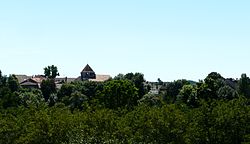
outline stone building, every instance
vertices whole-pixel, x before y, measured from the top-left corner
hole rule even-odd
[[[83,70],[82,70],[80,74],[81,74],[81,80],[83,80],[96,79],[96,75],[92,68],[87,64]]]

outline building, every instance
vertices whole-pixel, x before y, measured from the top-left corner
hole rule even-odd
[[[96,79],[96,75],[92,68],[87,64],[83,70],[82,70],[80,74],[81,74],[81,80],[83,80]]]
[[[26,77],[24,76],[26,75],[18,75],[16,76],[20,84],[23,88],[40,88],[41,82],[42,84],[42,81],[46,79],[45,77],[41,75],[37,75],[33,77],[26,76]],[[22,81],[22,78],[28,78],[27,79],[23,79]]]
[[[111,77],[110,75],[104,75],[96,74],[92,68],[87,64],[84,68],[80,73],[80,76],[76,78],[66,78],[68,77],[62,78],[55,78],[55,83],[58,89],[59,88],[61,87],[63,83],[70,83],[76,81],[87,81],[102,82],[106,81],[112,78]],[[16,75],[18,81],[22,87],[29,88],[40,88],[40,86],[43,80],[46,80],[46,77],[43,75],[28,76],[26,75]]]

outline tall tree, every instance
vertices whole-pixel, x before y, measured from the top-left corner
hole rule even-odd
[[[238,83],[238,90],[240,94],[246,96],[244,97],[250,98],[250,81],[249,76],[248,78],[246,74],[242,74],[240,79]]]
[[[59,76],[59,74],[58,70],[56,66],[52,65],[52,66],[45,67],[44,69],[44,73],[47,78],[52,78],[53,79],[57,77],[55,76]]]
[[[2,74],[1,69],[0,71],[0,87],[5,86],[7,83],[7,77],[3,75]]]
[[[188,106],[195,107],[198,105],[197,94],[197,90],[196,92],[195,86],[191,85],[184,85],[180,91],[177,97],[177,101],[180,102],[186,103]]]
[[[56,92],[56,85],[53,79],[46,79],[48,80],[43,80],[41,84],[41,90],[44,97],[45,101],[49,101],[48,100],[51,95],[51,94]]]
[[[19,84],[17,79],[15,75],[10,75],[8,78],[7,85],[8,83],[8,86],[12,92],[18,91],[20,87],[20,84]]]
[[[147,91],[144,86],[145,78],[144,80],[144,75],[142,73],[138,73],[132,74],[134,73],[129,73],[124,76],[125,78],[126,79],[132,81],[135,85],[137,89],[138,87],[138,93],[140,98],[141,98],[145,95]]]

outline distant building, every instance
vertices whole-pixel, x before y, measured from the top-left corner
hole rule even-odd
[[[111,77],[110,75],[100,75],[95,73],[91,67],[87,64],[84,68],[80,73],[80,76],[77,78],[66,78],[68,77],[62,78],[55,78],[55,83],[58,89],[59,88],[61,87],[63,83],[70,83],[74,81],[84,81],[89,80],[87,81],[103,82],[108,80],[112,78]],[[40,88],[42,81],[46,79],[44,75],[26,76],[28,75],[16,75],[18,81],[22,87],[27,88]]]
[[[92,68],[87,64],[83,70],[82,70],[80,74],[81,74],[81,80],[83,80],[96,79],[96,75]]]
[[[46,79],[44,76],[40,75],[39,75],[32,77],[27,76],[25,77],[25,75],[18,75],[16,76],[18,80],[20,80],[22,81],[19,81],[20,85],[24,88],[40,88],[40,86],[42,82],[42,81]],[[22,78],[28,78],[26,79],[21,80],[21,77]]]
[[[87,80],[89,81],[102,82],[106,81],[112,78],[111,77],[110,75],[104,75],[96,74],[92,68],[87,64],[83,70],[82,70],[80,74],[81,74],[81,76],[75,79],[77,80],[74,81],[81,81],[79,80],[83,81]]]

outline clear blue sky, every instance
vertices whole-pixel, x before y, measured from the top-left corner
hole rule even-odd
[[[59,68],[60,76],[77,77],[88,62],[96,72],[100,74],[109,74],[115,77],[118,73],[139,72],[143,72],[147,80],[156,81],[158,77],[165,81],[170,81],[183,78],[195,80],[202,79],[212,71],[220,72],[224,77],[240,77],[241,73],[250,73],[250,0],[150,0],[75,0],[0,0],[0,68],[4,74],[8,75],[12,73],[32,75],[37,74],[43,74],[43,67],[54,64]]]

